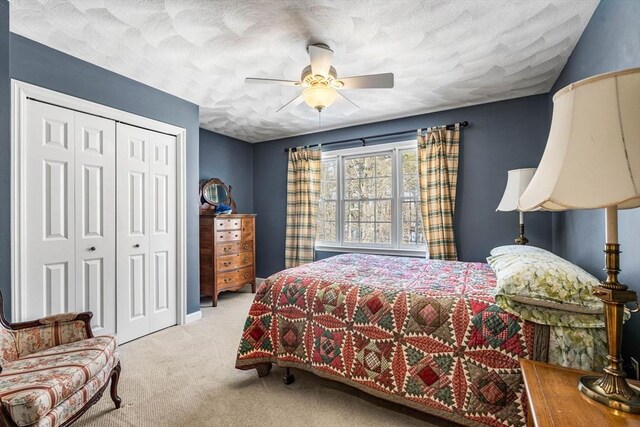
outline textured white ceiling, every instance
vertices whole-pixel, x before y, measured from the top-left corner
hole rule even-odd
[[[202,127],[250,142],[254,142],[319,131],[317,112],[303,104],[290,113],[276,113],[277,109],[302,89],[294,87],[244,85],[244,77],[264,77],[297,80],[303,67],[310,63],[305,47],[311,43],[326,42],[335,52],[333,65],[341,77],[386,72],[395,73],[395,89],[343,91],[362,108],[357,113],[346,117],[330,107],[323,114],[323,130],[547,92],[559,74],[597,5],[598,0],[448,0],[271,0],[11,0],[11,31],[97,65],[198,104]]]

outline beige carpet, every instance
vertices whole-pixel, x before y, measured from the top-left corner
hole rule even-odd
[[[287,387],[281,380],[283,370],[275,366],[268,377],[259,379],[255,371],[239,371],[234,368],[236,351],[246,314],[254,294],[245,292],[222,294],[217,308],[203,308],[203,319],[185,326],[169,328],[121,346],[122,372],[119,389],[123,402],[121,409],[115,410],[106,390],[104,397],[79,420],[77,426],[345,426],[435,426],[453,425],[416,411],[375,398],[348,386],[326,380],[299,370],[293,370],[297,381]]]

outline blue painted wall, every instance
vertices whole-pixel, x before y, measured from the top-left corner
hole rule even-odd
[[[462,130],[460,163],[455,225],[459,259],[469,261],[483,261],[493,246],[512,243],[517,234],[517,212],[495,212],[506,184],[507,170],[525,167],[535,167],[541,158],[549,128],[549,107],[547,95],[534,96],[352,127],[261,143],[254,145],[254,209],[257,214],[257,276],[263,278],[284,268],[286,197],[286,170],[287,156],[283,149],[287,147],[421,128],[467,120],[472,125]],[[526,214],[527,235],[533,245],[551,249],[551,215],[547,213]],[[413,139],[413,135],[409,134],[405,139]],[[331,254],[322,252],[321,258]]]
[[[232,196],[236,204],[239,213],[253,213],[253,149],[251,144],[240,140],[206,130],[201,128],[200,132],[199,151],[200,179],[218,178],[226,184],[232,186]]]
[[[628,68],[640,66],[640,0],[603,0],[597,8],[561,74],[549,94],[549,103],[556,91],[573,82],[596,74]],[[584,210],[553,214],[553,246],[555,252],[581,266],[598,277],[603,277],[604,258],[602,250],[605,239],[603,210]],[[640,208],[621,212],[619,216],[619,231],[622,254],[620,279],[640,294]],[[640,315],[635,315],[625,327],[623,343],[623,353],[627,356],[633,355],[640,361]]]
[[[10,317],[10,293],[11,289],[10,244],[10,172],[11,168],[10,147],[10,70],[9,66],[10,50],[9,39],[10,35],[9,28],[9,4],[7,0],[0,0],[0,289],[6,300],[4,306]]]
[[[10,34],[10,74],[12,78],[139,115],[185,128],[187,133],[187,261],[187,313],[199,311],[199,231],[198,227],[199,135],[199,106],[63,53],[15,34]],[[0,252],[2,266],[9,259],[10,253],[3,250],[6,246],[3,242]],[[6,170],[4,166],[9,164],[9,151],[3,151],[1,156],[3,164],[2,173]],[[9,195],[2,192],[0,196],[0,206],[9,205]],[[2,84],[8,83],[2,79]]]

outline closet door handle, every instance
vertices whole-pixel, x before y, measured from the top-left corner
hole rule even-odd
[[[97,249],[95,248],[97,247],[93,246],[89,248],[89,251],[94,251]]]
[[[140,246],[140,244],[136,244],[135,243],[134,248],[139,248]]]

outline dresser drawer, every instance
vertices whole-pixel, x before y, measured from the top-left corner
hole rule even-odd
[[[221,256],[216,259],[216,270],[219,271],[235,269],[239,268],[253,265],[253,252],[245,252],[233,255]]]
[[[254,281],[253,271],[253,267],[247,267],[239,270],[221,273],[217,275],[216,283],[219,290],[227,288],[236,288]]]
[[[215,224],[216,230],[236,230],[241,228],[242,220],[241,218],[231,218],[227,219],[215,218]]]
[[[254,238],[255,231],[254,218],[243,218],[242,221],[242,239],[245,240],[253,240]]]
[[[226,242],[239,241],[241,238],[241,230],[230,230],[228,231],[216,231],[215,237],[216,243],[221,242]]]

